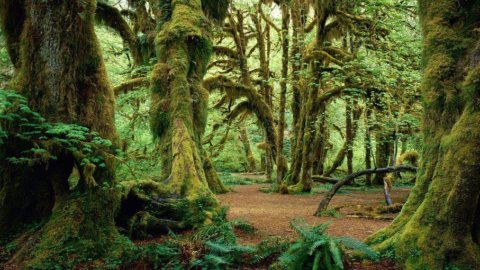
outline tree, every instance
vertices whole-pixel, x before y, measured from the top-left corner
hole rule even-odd
[[[212,51],[212,45],[209,32],[209,23],[205,14],[209,14],[214,19],[222,20],[226,14],[229,1],[222,1],[215,5],[197,0],[184,1],[180,0],[173,0],[169,5],[171,13],[163,23],[162,29],[156,37],[158,62],[152,71],[151,120],[151,129],[160,146],[162,155],[162,166],[164,183],[169,191],[187,199],[195,205],[194,201],[206,199],[206,218],[218,207],[218,203],[209,187],[215,185],[220,189],[224,189],[203,150],[201,141],[207,121],[208,92],[202,85]],[[204,14],[202,7],[207,8]],[[190,213],[195,216],[200,213]]]
[[[121,238],[115,227],[114,216],[117,197],[113,188],[115,163],[105,151],[101,165],[82,159],[86,156],[78,149],[62,147],[60,141],[48,140],[35,144],[22,136],[9,136],[6,143],[0,144],[0,237],[11,235],[24,225],[34,222],[42,222],[39,229],[27,232],[17,240],[18,250],[13,260],[25,268],[32,268],[48,262],[67,267],[70,260],[75,260],[75,256],[63,258],[68,253],[88,253],[93,260],[115,252],[119,257],[125,245],[116,243]],[[47,121],[81,125],[115,143],[117,138],[114,122],[114,94],[110,87],[94,30],[94,15],[97,1],[21,1],[1,0],[0,6],[2,26],[9,37],[10,56],[17,69],[12,87],[19,93],[25,96],[31,109],[42,115]],[[56,157],[40,159],[30,164],[18,164],[10,162],[11,157],[21,157],[23,152],[32,148],[43,148]],[[68,181],[75,165],[80,173],[79,183],[75,186]],[[12,132],[28,131],[28,127],[13,124],[1,127]]]
[[[424,146],[416,184],[400,214],[389,227],[369,237],[368,242],[379,250],[392,250],[407,269],[443,269],[449,266],[454,266],[467,269],[480,269],[480,186],[477,178],[480,173],[480,102],[480,66],[478,60],[480,53],[477,28],[480,21],[480,1],[463,1],[443,0],[439,1],[419,0],[420,18],[424,36],[424,74],[422,88],[422,94],[424,98],[424,110],[423,124]]]

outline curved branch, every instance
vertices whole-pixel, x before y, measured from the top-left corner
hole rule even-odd
[[[149,86],[150,80],[146,77],[139,77],[141,78],[136,78],[123,82],[118,85],[114,87],[114,92],[116,96],[120,94],[124,94],[136,88]]]
[[[96,11],[96,16],[97,20],[116,31],[122,38],[127,44],[134,60],[135,65],[140,65],[142,60],[141,59],[141,54],[138,46],[138,42],[137,38],[135,34],[127,22],[123,17],[120,11],[116,8],[107,4],[107,3],[98,1]]]
[[[262,7],[261,9],[261,4],[258,5],[258,10],[263,20],[269,25],[276,31],[280,34],[281,33],[281,29],[273,23],[263,11]]]
[[[275,161],[276,157],[276,150],[274,146],[276,146],[277,136],[275,131],[273,114],[269,106],[261,95],[253,88],[240,84],[234,82],[226,76],[220,75],[205,79],[203,83],[204,87],[210,91],[212,91],[216,89],[227,93],[227,95],[233,99],[236,98],[243,97],[247,98],[250,109],[253,111],[261,123],[266,132],[267,142],[272,146],[272,155]]]
[[[238,52],[230,48],[223,46],[214,46],[213,49],[213,51],[215,54],[227,56],[231,58],[236,59],[238,55]]]
[[[352,182],[357,178],[364,175],[383,173],[387,173],[407,171],[416,172],[418,168],[413,166],[407,165],[401,165],[402,166],[369,169],[365,170],[356,172],[352,174],[348,175],[344,178],[336,183],[325,196],[325,197],[320,203],[316,211],[315,215],[318,216],[324,211],[326,210],[331,200],[338,190],[343,186]]]

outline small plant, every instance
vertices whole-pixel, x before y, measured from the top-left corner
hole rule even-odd
[[[343,260],[342,258],[343,254],[342,249],[351,249],[362,253],[372,259],[377,259],[377,254],[370,249],[366,244],[348,237],[336,237],[330,236],[325,233],[329,224],[323,224],[318,226],[312,227],[307,224],[301,219],[294,219],[291,224],[300,236],[298,240],[293,243],[288,250],[281,255],[278,262],[274,267],[278,269],[300,270],[309,269],[316,270],[320,269],[335,270],[344,269]]]

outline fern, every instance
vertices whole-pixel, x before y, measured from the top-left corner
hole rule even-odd
[[[326,234],[326,230],[329,224],[323,224],[318,226],[312,227],[304,221],[300,219],[296,219],[291,222],[292,227],[298,232],[299,238],[290,246],[288,250],[281,255],[278,261],[279,268],[296,270],[307,269],[317,270],[321,268],[331,270],[340,270],[344,269],[342,248],[352,249],[363,253],[372,258],[376,258],[376,254],[363,243],[347,237],[333,237]]]

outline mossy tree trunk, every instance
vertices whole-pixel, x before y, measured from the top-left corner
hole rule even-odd
[[[395,255],[404,265],[406,269],[444,269],[450,265],[463,269],[480,269],[479,224],[480,209],[479,205],[480,187],[480,66],[479,62],[480,50],[479,36],[475,28],[480,22],[480,1],[433,0],[419,0],[419,6],[424,38],[424,60],[425,66],[422,90],[424,99],[424,117],[423,124],[424,146],[420,168],[416,184],[400,214],[389,227],[380,231],[369,238],[368,242],[380,251],[393,250]]]
[[[82,176],[78,185],[71,188],[68,181],[75,163],[79,166],[81,161],[76,160],[76,153],[69,149],[60,149],[53,143],[48,150],[58,158],[32,166],[11,164],[5,158],[21,155],[21,151],[33,147],[30,143],[13,137],[7,143],[0,145],[0,236],[9,235],[23,224],[39,221],[44,222],[40,229],[18,243],[18,249],[12,261],[21,267],[32,268],[51,263],[64,268],[85,258],[84,254],[88,254],[91,260],[108,256],[124,247],[120,244],[114,244],[120,237],[115,227],[114,216],[117,196],[108,186],[113,186],[114,174],[114,163],[105,155],[105,167],[96,167],[93,176],[98,186],[86,188],[86,179]],[[117,137],[114,122],[114,96],[109,84],[94,29],[93,18],[96,6],[96,0],[78,1],[55,0],[51,1],[7,1],[9,7],[25,11],[25,20],[19,22],[22,27],[18,45],[18,66],[13,86],[17,91],[26,97],[32,110],[37,112],[50,122],[60,122],[78,124],[87,127],[115,143]],[[14,27],[18,31],[15,17],[7,16],[3,18],[4,28]]]
[[[368,107],[370,103],[368,97],[366,102],[365,117],[365,135],[364,139],[365,151],[365,168],[367,169],[371,169],[372,146],[371,135],[371,111],[372,109]],[[372,179],[371,175],[366,175],[366,182],[367,186],[372,184]]]
[[[243,145],[244,150],[247,161],[248,168],[248,172],[256,172],[257,170],[256,160],[255,159],[252,152],[250,142],[246,128],[242,126],[239,131],[239,138]]]
[[[272,111],[273,106],[272,97],[273,88],[270,83],[270,74],[269,61],[267,58],[269,54],[270,45],[269,25],[267,24],[263,27],[260,13],[261,3],[257,4],[257,14],[250,16],[255,26],[255,30],[259,56],[260,72],[261,83],[260,86],[260,91],[266,103]],[[264,160],[265,164],[265,172],[267,179],[271,179],[273,171],[273,153],[278,145],[272,145],[268,144],[265,150]],[[245,48],[248,43],[242,31],[242,36],[243,44],[245,44]],[[265,141],[268,142],[267,134],[265,134]],[[282,155],[277,158],[281,159]],[[277,142],[278,144],[278,137]]]
[[[285,116],[287,96],[288,66],[289,62],[289,30],[290,14],[287,1],[280,2],[282,14],[282,57],[282,79],[280,83],[281,89],[280,93],[279,110],[279,119],[277,140],[277,152],[278,152],[276,164],[277,164],[277,183],[281,183],[285,176],[288,169],[287,161],[282,153],[284,149],[284,135],[286,123],[285,120]]]
[[[391,149],[393,146],[389,132],[385,130],[381,130],[376,133],[375,155],[375,166],[378,168],[383,168],[389,165]],[[377,185],[382,185],[386,174],[380,173],[375,175],[373,183]]]
[[[202,8],[202,0],[173,0],[170,4],[172,10],[171,15],[165,23],[156,38],[158,63],[156,64],[152,73],[152,93],[151,124],[152,132],[159,142],[162,153],[162,165],[164,184],[169,191],[186,199],[193,204],[197,200],[204,200],[206,203],[205,207],[206,217],[219,206],[218,202],[209,187],[209,181],[220,181],[217,179],[206,179],[213,174],[205,172],[201,141],[207,121],[208,105],[208,91],[201,85],[211,56],[212,48],[209,31],[209,22]],[[202,215],[192,211],[191,215]]]
[[[346,147],[347,169],[347,174],[352,174],[353,172],[353,146],[354,141],[353,134],[352,109],[352,101],[349,97],[346,100]]]

